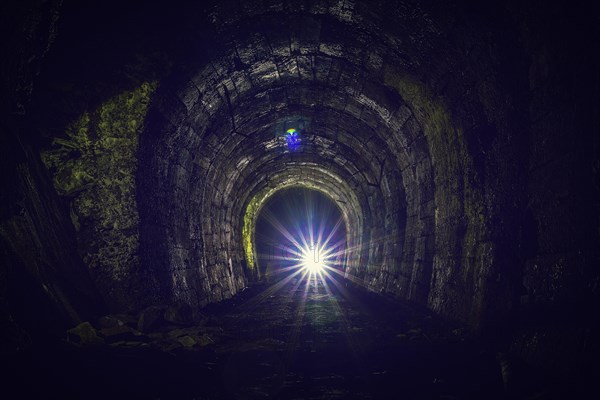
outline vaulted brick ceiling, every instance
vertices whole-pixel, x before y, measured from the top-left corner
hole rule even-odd
[[[139,173],[142,245],[147,262],[162,279],[161,296],[202,304],[233,295],[247,283],[249,266],[242,236],[250,205],[257,208],[277,190],[290,186],[302,186],[323,191],[340,205],[348,230],[348,244],[354,250],[347,269],[352,277],[374,290],[390,292],[446,313],[461,312],[466,318],[480,306],[485,288],[474,284],[494,269],[493,261],[475,262],[476,255],[495,251],[487,243],[489,224],[479,175],[467,140],[489,122],[483,112],[486,102],[498,89],[493,74],[467,74],[468,70],[493,68],[487,55],[473,64],[469,54],[487,51],[475,36],[463,41],[468,31],[456,15],[405,2],[391,7],[360,2],[282,4],[271,7],[252,2],[241,4],[224,2],[212,9],[209,26],[202,25],[201,47],[195,49],[189,37],[189,56],[182,56],[168,80],[163,81],[155,97],[141,141]],[[277,137],[285,123],[300,118],[308,123],[298,151],[282,150]],[[500,117],[507,111],[494,105],[490,118]],[[485,88],[481,94],[470,93],[469,85]],[[452,289],[460,280],[463,290]]]

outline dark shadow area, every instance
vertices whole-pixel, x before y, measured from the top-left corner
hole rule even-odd
[[[546,399],[563,398],[558,382],[551,383],[492,350],[490,344],[471,336],[461,325],[448,322],[406,303],[383,297],[350,285],[339,278],[336,284],[324,284],[297,277],[280,286],[257,285],[226,301],[203,309],[201,319],[193,324],[177,325],[163,321],[140,336],[80,348],[68,343],[39,343],[22,356],[10,361],[11,368],[7,381],[21,393],[39,398],[108,398],[249,399],[383,399],[392,398],[427,399],[481,399],[530,398],[537,393]],[[170,338],[185,344],[188,337],[204,338],[193,346],[166,344]],[[509,377],[515,370],[519,373],[519,382]],[[120,316],[127,326],[131,324],[124,316]]]

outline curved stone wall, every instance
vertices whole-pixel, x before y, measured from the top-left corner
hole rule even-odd
[[[347,273],[374,291],[383,291],[427,305],[442,313],[477,314],[477,301],[494,269],[493,245],[489,242],[486,212],[478,176],[460,118],[454,121],[453,111],[422,76],[424,57],[433,51],[447,20],[434,23],[424,11],[412,10],[409,15],[396,16],[402,7],[378,14],[361,1],[338,7],[299,7],[291,18],[289,9],[265,9],[249,3],[241,9],[221,4],[213,9],[212,20],[217,36],[210,52],[179,66],[169,79],[162,82],[154,102],[141,151],[145,167],[139,174],[143,189],[138,198],[148,233],[145,260],[162,282],[169,282],[169,289],[161,288],[164,299],[203,304],[231,296],[246,284],[252,262],[244,252],[242,234],[246,207],[259,192],[292,184],[322,185],[322,189],[356,201],[345,204],[361,211],[347,211],[349,231],[359,250]],[[278,151],[275,129],[282,121],[299,115],[311,123],[302,138],[302,148],[295,154]],[[343,189],[323,178],[329,173],[345,182]],[[396,21],[420,27],[408,36]],[[316,179],[304,181],[305,165],[311,165]]]

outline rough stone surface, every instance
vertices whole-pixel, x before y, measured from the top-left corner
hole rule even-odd
[[[69,341],[79,345],[87,346],[90,345],[98,345],[104,343],[104,341],[97,333],[96,329],[88,322],[82,322],[82,323],[73,328],[69,329],[67,332],[67,336]]]
[[[1,117],[0,310],[3,326],[21,325],[29,331],[48,330],[62,337],[66,328],[108,313],[143,313],[133,321],[104,320],[100,329],[134,328],[154,334],[172,332],[191,319],[175,310],[163,314],[169,304],[196,309],[232,298],[258,278],[253,236],[259,210],[277,191],[296,186],[320,190],[339,205],[346,227],[349,256],[344,283],[415,303],[445,317],[463,321],[502,349],[501,363],[515,355],[577,383],[591,377],[585,370],[598,352],[596,305],[600,296],[600,190],[599,109],[598,8],[597,4],[489,2],[351,1],[212,1],[175,6],[155,5],[120,7],[116,17],[101,11],[112,7],[60,7],[60,2],[31,0],[0,14],[8,33],[1,50]],[[155,345],[170,351],[202,348],[201,331],[157,339]],[[281,139],[282,127],[301,118],[307,124],[298,151],[290,152]],[[116,348],[149,344],[140,338],[125,337],[111,343]],[[418,341],[428,333],[407,330],[397,333],[402,341]],[[261,353],[253,348],[246,359],[256,361]],[[60,14],[62,34],[54,35]],[[554,350],[568,341],[565,352]]]
[[[164,320],[175,324],[184,325],[188,325],[194,323],[194,314],[192,309],[189,304],[185,303],[178,303],[180,304],[173,305],[167,308],[164,313]]]
[[[140,313],[137,325],[137,329],[142,332],[146,332],[160,324],[164,321],[165,307],[161,306],[150,306],[144,310]]]

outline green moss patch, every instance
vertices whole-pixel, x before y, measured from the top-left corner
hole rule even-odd
[[[79,249],[86,263],[102,286],[110,287],[110,282],[122,280],[139,263],[137,253],[139,240],[138,225],[139,220],[135,196],[138,141],[151,97],[158,84],[145,82],[133,90],[124,92],[108,100],[92,112],[85,113],[77,120],[68,126],[63,137],[55,138],[50,149],[42,153],[42,159],[52,175],[54,185],[58,193],[68,201],[74,226],[77,231]]]

